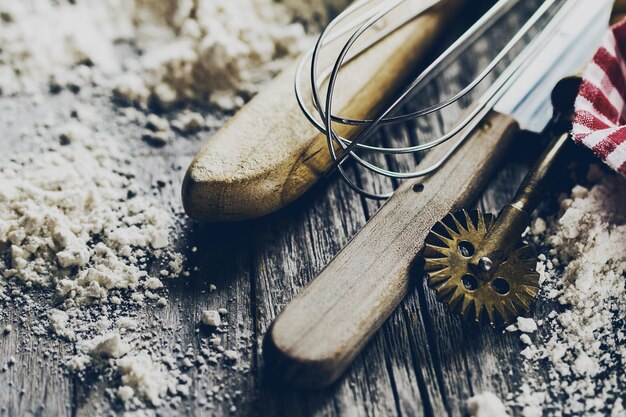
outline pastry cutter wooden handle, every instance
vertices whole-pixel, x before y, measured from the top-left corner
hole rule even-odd
[[[218,221],[239,220],[259,217],[280,209],[303,194],[330,168],[331,160],[327,150],[325,137],[304,117],[296,101],[293,84],[296,64],[281,73],[235,115],[219,132],[209,139],[193,160],[185,176],[182,193],[183,205],[188,215],[196,220]],[[439,36],[444,33],[465,0],[444,0],[442,4],[411,21],[385,38],[346,66],[345,73],[349,75],[350,82],[343,83],[334,96],[335,107],[340,114],[358,118],[367,118],[402,86]],[[408,11],[403,5],[386,18],[392,21]],[[337,56],[331,45],[327,58]],[[405,6],[412,7],[413,2],[407,1]]]

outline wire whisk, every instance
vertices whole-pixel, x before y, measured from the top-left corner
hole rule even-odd
[[[314,47],[303,56],[296,70],[294,87],[299,106],[310,122],[326,136],[328,151],[332,159],[331,173],[335,168],[351,188],[366,197],[377,199],[387,199],[392,193],[375,193],[364,189],[352,180],[342,165],[350,159],[367,170],[389,178],[407,179],[425,176],[438,169],[467,138],[527,67],[530,61],[557,30],[561,21],[576,4],[578,0],[545,0],[516,33],[473,80],[455,94],[435,104],[397,115],[398,110],[440,74],[449,63],[457,59],[489,29],[522,0],[499,0],[464,33],[418,75],[372,119],[356,119],[333,114],[333,95],[336,90],[338,76],[343,67],[384,38],[419,16],[437,7],[445,7],[446,0],[358,0],[334,19],[320,35]],[[379,146],[366,143],[380,127],[402,123],[440,112],[472,92],[504,63],[505,67],[474,102],[465,114],[451,129],[435,139],[417,145],[396,147]],[[365,152],[392,155],[423,153],[447,142],[451,142],[442,157],[428,166],[409,172],[391,170],[366,160],[358,152]],[[340,41],[348,36],[333,64],[320,69],[319,59],[322,49],[332,43]],[[411,13],[402,13],[401,19],[378,28],[382,19],[401,6],[410,6]],[[357,130],[351,139],[337,133],[337,125],[356,126]],[[361,44],[356,43],[369,28],[377,27],[376,35]],[[307,81],[303,76],[306,65],[309,64],[309,80],[310,92],[307,96],[303,88]],[[555,7],[559,8],[548,23],[537,29],[541,22],[554,11]]]

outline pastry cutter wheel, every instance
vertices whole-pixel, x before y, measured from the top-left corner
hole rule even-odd
[[[512,201],[503,208],[498,216],[478,210],[463,210],[448,214],[432,228],[425,241],[424,257],[428,283],[436,292],[439,300],[448,303],[451,309],[468,320],[497,327],[508,324],[529,310],[539,291],[539,273],[535,270],[536,256],[533,246],[523,241],[521,236],[529,223],[531,214],[541,201],[550,179],[557,174],[555,170],[566,146],[573,143],[569,138],[575,100],[581,80],[578,76],[565,77],[557,83],[551,94],[554,111],[552,119],[544,131],[544,136],[554,137],[523,181]]]

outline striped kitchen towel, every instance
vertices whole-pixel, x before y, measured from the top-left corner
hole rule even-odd
[[[575,104],[575,112],[572,135],[574,140],[588,147],[602,160],[614,170],[626,177],[626,18],[612,27],[605,36],[601,46],[585,70],[582,83]]]

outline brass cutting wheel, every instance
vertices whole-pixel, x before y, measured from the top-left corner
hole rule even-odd
[[[487,273],[477,268],[470,261],[474,253],[480,246],[495,220],[495,216],[489,213],[485,214],[478,210],[462,211],[447,215],[432,228],[426,239],[424,254],[428,285],[435,290],[439,300],[448,304],[453,311],[460,314],[467,320],[499,327],[509,324],[522,314],[529,310],[539,291],[539,275],[536,271],[536,256],[534,248],[530,245],[521,241],[513,247],[505,260]]]

